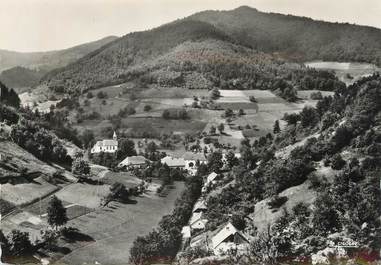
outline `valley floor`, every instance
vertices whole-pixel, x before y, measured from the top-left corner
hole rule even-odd
[[[90,214],[82,216],[71,221],[67,224],[79,228],[81,232],[92,237],[95,241],[74,250],[60,261],[67,264],[128,264],[129,260],[129,251],[136,237],[148,234],[159,222],[163,216],[170,213],[174,207],[174,202],[180,195],[183,190],[184,186],[182,182],[177,182],[174,189],[164,198],[155,196],[151,197],[145,196],[136,198],[136,204],[127,204],[113,203],[108,207],[97,210]]]

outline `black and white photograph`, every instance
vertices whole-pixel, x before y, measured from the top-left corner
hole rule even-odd
[[[381,265],[381,0],[0,0],[0,265],[331,265]]]

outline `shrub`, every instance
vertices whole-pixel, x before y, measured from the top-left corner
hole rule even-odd
[[[89,163],[81,158],[78,158],[74,160],[72,164],[72,173],[76,174],[81,176],[90,174],[90,168]]]
[[[19,115],[11,108],[4,105],[0,104],[0,122],[5,121],[8,125],[17,123],[19,120]]]
[[[10,234],[8,235],[8,239],[10,246],[10,251],[11,255],[18,256],[26,256],[34,251],[33,246],[30,240],[29,233],[26,232],[22,232],[18,230],[12,230]]]
[[[331,159],[331,168],[335,170],[339,170],[343,168],[346,163],[343,159],[341,155],[339,154],[335,154]]]
[[[288,198],[285,196],[281,196],[275,195],[273,198],[272,197],[268,203],[268,205],[269,205],[271,209],[278,208],[280,208],[283,204],[287,202]]]
[[[216,88],[214,88],[210,93],[210,98],[214,100],[219,98],[221,95],[220,96],[220,91]]]
[[[164,110],[162,114],[162,118],[167,119],[179,119],[184,120],[189,118],[187,111],[184,109],[170,109],[172,110],[167,109],[165,110]]]
[[[234,227],[235,227],[239,230],[244,230],[246,227],[246,221],[243,215],[238,214],[234,214],[231,219],[231,221]]]
[[[319,91],[317,92],[315,92],[311,93],[310,98],[313,100],[321,100],[323,97],[321,92]]]
[[[101,91],[97,93],[97,98],[100,99],[106,99],[108,97],[107,94],[107,93]]]
[[[144,111],[147,112],[148,112],[152,109],[151,105],[145,105],[144,107]]]

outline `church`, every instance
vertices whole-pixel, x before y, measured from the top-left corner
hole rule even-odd
[[[113,139],[106,139],[101,141],[97,141],[97,142],[91,150],[91,154],[104,152],[107,153],[115,153],[118,149],[118,142],[116,133],[114,130]]]

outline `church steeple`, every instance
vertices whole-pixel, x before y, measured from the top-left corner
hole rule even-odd
[[[113,139],[113,140],[117,141],[117,135],[115,131],[114,130]]]

